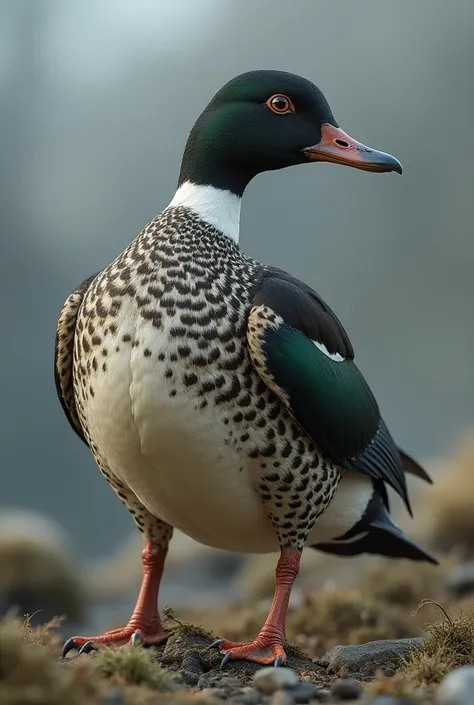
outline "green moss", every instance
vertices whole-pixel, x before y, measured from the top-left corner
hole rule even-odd
[[[132,685],[145,685],[157,691],[166,692],[174,690],[175,684],[169,672],[155,661],[156,655],[153,649],[146,649],[141,646],[125,646],[118,648],[101,648],[93,658],[95,666],[100,676],[107,678],[113,683],[119,685],[125,684]]]
[[[205,638],[211,638],[213,637],[212,633],[201,626],[193,623],[180,621],[176,616],[175,612],[170,606],[165,606],[162,611],[162,613],[167,630],[172,633],[176,633],[186,635],[190,635],[199,636]]]
[[[284,647],[285,651],[287,655],[305,659],[311,658],[303,651],[303,649],[296,644],[287,642]]]

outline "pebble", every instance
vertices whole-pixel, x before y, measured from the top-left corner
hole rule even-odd
[[[321,688],[317,690],[316,699],[322,700],[326,700],[330,698],[331,694],[329,690]]]
[[[383,669],[397,669],[401,659],[413,649],[423,644],[423,638],[406,638],[391,640],[379,640],[360,645],[335,646],[323,656],[320,663],[331,672],[336,673],[342,668],[346,668],[348,673],[360,673],[365,678],[375,676],[376,671]]]
[[[288,688],[286,692],[288,692],[292,696],[294,703],[307,703],[313,700],[319,699],[318,690],[314,684],[310,682],[299,682],[294,686]]]
[[[203,673],[198,680],[198,686],[201,688],[240,688],[242,684],[239,679],[231,676],[226,676],[219,673]]]
[[[440,705],[474,705],[474,666],[468,665],[452,670],[444,679],[441,683],[436,693],[436,702]]]
[[[200,694],[203,698],[207,697],[214,698],[224,698],[226,695],[226,691],[222,688],[212,687],[214,688],[207,687],[200,690]]]
[[[331,695],[340,700],[356,700],[362,695],[362,688],[359,682],[355,679],[340,679],[333,682],[330,688]]]
[[[404,697],[391,696],[387,695],[378,696],[373,702],[372,700],[372,705],[415,705],[415,701]]]
[[[471,594],[474,592],[474,563],[466,563],[468,564],[461,565],[454,569],[447,578],[447,589],[456,597],[461,598]]]
[[[105,700],[106,705],[123,705],[124,701],[123,696],[119,689],[113,689],[108,691]]]
[[[270,700],[270,705],[294,705],[294,699],[291,691],[285,690],[278,690],[274,692]]]
[[[240,700],[248,705],[257,705],[257,703],[261,702],[261,694],[259,693],[253,688],[249,686],[246,686],[241,689],[241,692],[239,698]]]
[[[181,671],[180,672],[182,682],[190,686],[194,686],[198,684],[199,680],[199,675],[191,671],[183,670]]]
[[[295,686],[298,682],[298,677],[295,671],[286,667],[280,667],[276,668],[271,666],[260,669],[254,674],[253,681],[253,686],[259,691],[265,694],[270,695],[279,690]]]

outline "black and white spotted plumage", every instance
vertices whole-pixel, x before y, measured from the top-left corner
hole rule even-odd
[[[58,323],[55,364],[57,390],[68,420],[91,450],[104,476],[132,513],[140,530],[155,544],[165,550],[174,527],[211,546],[238,551],[264,552],[287,548],[300,552],[306,543],[317,544],[342,536],[362,518],[372,497],[374,482],[390,484],[408,503],[402,456],[393,442],[368,385],[355,364],[352,346],[340,322],[314,290],[286,273],[248,258],[238,246],[240,202],[245,186],[259,172],[312,161],[334,161],[374,172],[402,171],[395,157],[355,142],[339,128],[322,92],[307,80],[283,72],[257,71],[239,76],[218,92],[194,125],[185,148],[177,192],[169,207],[151,221],[116,260],[85,282],[67,299]],[[290,91],[283,114],[274,101],[276,92]]]
[[[264,551],[287,545],[301,550],[309,538],[319,539],[317,518],[329,507],[345,468],[352,466],[342,455],[335,457],[308,430],[284,395],[264,378],[269,352],[254,345],[252,335],[267,329],[254,321],[264,322],[274,314],[296,324],[297,304],[289,295],[279,304],[265,292],[273,287],[312,293],[307,309],[315,308],[313,327],[305,329],[326,342],[327,349],[352,357],[352,347],[341,325],[316,294],[286,274],[263,265],[245,256],[236,244],[188,210],[180,207],[167,210],[153,221],[111,265],[89,279],[67,300],[58,325],[56,371],[59,394],[71,423],[89,445],[105,477],[134,516],[138,526],[147,536],[167,543],[173,525],[210,545],[233,550]],[[174,507],[169,515],[159,494],[169,494],[179,461],[190,466],[176,481],[176,496],[186,497],[187,485],[201,472],[192,497],[182,503],[184,516]],[[196,506],[197,526],[188,526],[189,504],[193,504],[200,487],[204,488],[200,500],[208,503],[207,513],[216,505],[214,530],[207,532],[204,507]],[[179,428],[178,409],[186,418],[176,442],[183,448],[169,448],[164,431],[166,415]],[[231,505],[236,481],[245,485],[240,508]],[[151,469],[143,462],[144,446],[151,444]],[[131,392],[134,377],[147,380],[137,385],[136,400]],[[121,453],[131,455],[124,468]],[[228,465],[220,456],[221,452],[232,458]],[[321,537],[336,538],[325,528]],[[212,499],[212,488],[218,486],[219,495]],[[185,442],[193,436],[188,456]],[[166,454],[179,454],[168,464]],[[261,539],[252,528],[252,514]],[[144,401],[154,388],[154,399]],[[253,495],[261,509],[255,506],[249,495]],[[140,425],[145,429],[139,443]],[[264,319],[258,316],[263,305]]]
[[[267,516],[275,532],[274,549],[280,544],[303,546],[316,518],[329,503],[336,489],[340,471],[338,466],[320,454],[312,441],[255,371],[247,348],[246,329],[252,294],[264,274],[264,267],[245,256],[237,245],[184,209],[177,207],[154,220],[116,261],[93,279],[84,295],[77,316],[72,363],[76,411],[86,440],[108,480],[135,488],[112,466],[110,449],[104,451],[94,423],[106,424],[103,418],[99,420],[93,410],[98,397],[104,413],[113,413],[103,385],[117,387],[122,363],[128,367],[135,363],[155,379],[166,398],[161,414],[166,414],[166,407],[184,403],[189,414],[203,414],[206,408],[216,434],[215,424],[219,425],[219,440],[235,454],[236,466],[232,471],[246,483],[264,508],[260,520]],[[60,368],[65,352],[61,344],[57,357],[58,379],[71,380]],[[198,440],[204,445],[212,441],[205,436]],[[119,425],[124,419],[114,418],[113,426]],[[59,388],[64,399],[70,390]]]

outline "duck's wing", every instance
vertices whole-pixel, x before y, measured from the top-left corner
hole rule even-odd
[[[78,417],[73,390],[73,355],[77,316],[86,292],[98,273],[96,273],[85,280],[72,292],[63,305],[57,326],[55,345],[54,364],[54,375],[57,394],[62,407],[71,426],[84,443],[87,443]]]
[[[314,290],[281,270],[270,268],[264,270],[262,278],[254,293],[247,328],[248,347],[254,367],[267,386],[279,397],[302,427],[324,454],[343,467],[358,470],[387,483],[401,496],[411,514],[402,457],[380,414],[377,403],[366,381],[354,361],[353,347],[340,321]]]

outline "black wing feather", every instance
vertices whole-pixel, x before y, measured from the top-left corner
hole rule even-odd
[[[327,456],[347,468],[358,470],[389,484],[404,500],[411,514],[404,469],[405,456],[401,455],[381,417],[377,404],[365,380],[353,361],[354,351],[348,336],[341,323],[329,307],[313,289],[285,272],[271,267],[265,273],[254,295],[253,306],[249,318],[249,325],[255,331],[253,315],[268,316],[265,328],[258,341],[253,341],[265,363],[264,381],[273,380],[272,388],[287,404],[298,422]],[[313,342],[324,346],[329,355],[322,352]],[[331,356],[340,355],[345,361],[334,361]],[[423,472],[413,470],[414,474],[424,477]],[[262,374],[261,368],[256,364],[257,371]]]

